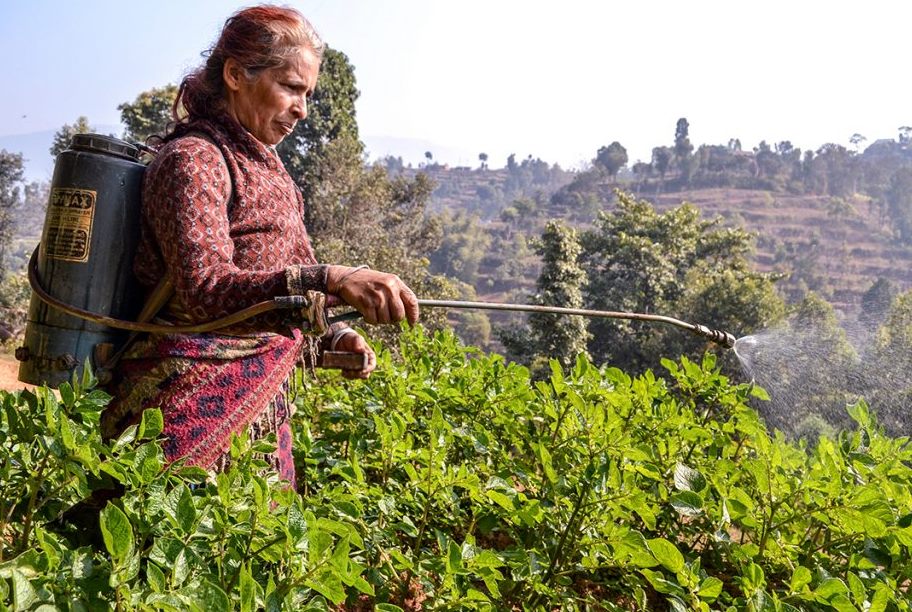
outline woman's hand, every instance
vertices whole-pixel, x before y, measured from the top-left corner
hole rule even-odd
[[[412,291],[398,276],[365,268],[359,269],[344,266],[330,265],[327,272],[327,293],[337,296],[360,312],[368,324],[379,324],[396,323],[406,318],[411,325],[418,321],[419,308],[416,296]]]
[[[342,370],[343,377],[350,379],[366,379],[376,367],[376,357],[374,352],[362,336],[354,331],[350,331],[342,334],[334,344],[333,350],[337,351],[354,353],[366,356],[365,367],[360,370]]]

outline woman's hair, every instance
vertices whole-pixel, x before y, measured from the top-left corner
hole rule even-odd
[[[223,78],[223,68],[227,58],[234,58],[245,70],[247,78],[254,78],[264,70],[283,65],[287,59],[304,48],[309,48],[320,58],[326,46],[310,22],[299,12],[292,8],[269,5],[261,5],[243,9],[228,18],[215,45],[203,54],[206,59],[205,63],[190,73],[182,80],[171,112],[176,123],[182,120],[179,108],[183,107],[186,119],[211,116],[222,110],[225,98],[225,88]]]

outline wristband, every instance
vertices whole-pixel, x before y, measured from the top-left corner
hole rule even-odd
[[[329,351],[335,351],[335,350],[340,339],[345,336],[351,334],[358,334],[355,330],[350,327],[344,327],[334,331],[330,344]]]

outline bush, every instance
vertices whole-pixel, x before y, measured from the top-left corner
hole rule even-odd
[[[20,340],[24,332],[31,292],[26,275],[22,273],[18,274],[8,273],[4,275],[0,271],[0,349],[6,344],[12,345]]]
[[[527,370],[493,355],[471,359],[450,333],[428,336],[416,329],[401,336],[402,364],[382,350],[378,370],[369,381],[343,384],[334,374],[320,374],[322,385],[300,385],[294,422],[300,491],[293,493],[263,473],[265,442],[249,450],[235,440],[230,471],[209,479],[199,470],[165,466],[155,437],[162,425],[157,410],[112,444],[101,441],[94,427],[106,398],[87,381],[61,389],[61,402],[48,392],[2,394],[2,551],[0,601],[20,610],[47,604],[70,610],[110,607],[149,609],[473,609],[738,610],[909,609],[908,584],[912,577],[912,454],[906,440],[884,437],[862,403],[848,409],[857,426],[808,450],[769,433],[745,402],[762,390],[728,383],[709,357],[701,363],[665,361],[672,384],[647,373],[634,379],[616,369],[597,369],[581,358],[567,376],[555,365],[550,381],[531,383]],[[93,543],[70,519],[75,502],[117,483],[124,491],[96,514],[101,536]]]

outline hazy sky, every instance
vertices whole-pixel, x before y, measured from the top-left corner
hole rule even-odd
[[[627,147],[631,161],[648,158],[652,146],[672,143],[677,118],[688,118],[692,142],[720,144],[739,137],[745,148],[786,139],[806,150],[830,141],[845,144],[856,131],[871,140],[896,137],[898,126],[912,125],[912,82],[906,68],[910,58],[909,33],[912,5],[908,0],[826,1],[809,0],[723,1],[552,1],[316,0],[289,2],[310,18],[330,45],[346,53],[354,64],[361,95],[357,109],[362,136],[370,143],[386,137],[424,140],[443,162],[477,164],[478,152],[488,152],[491,166],[502,166],[508,154],[532,155],[573,168],[592,158],[599,147],[617,139]],[[85,114],[93,124],[119,124],[117,105],[152,87],[178,81],[213,40],[226,17],[245,2],[205,0],[104,1],[0,0],[0,46],[6,85],[0,99],[0,136],[55,129]]]

